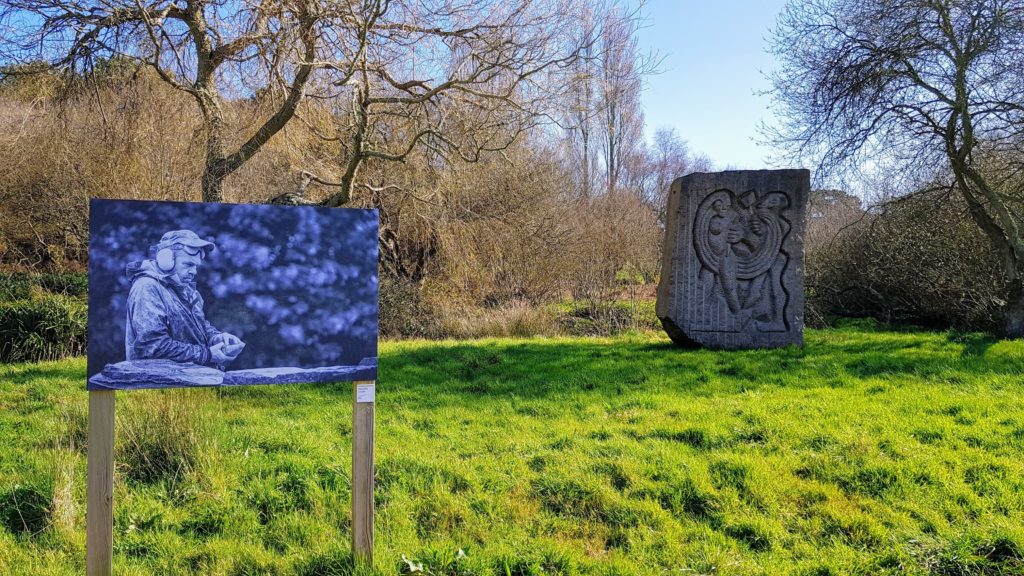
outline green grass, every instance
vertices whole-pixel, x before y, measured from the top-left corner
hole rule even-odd
[[[951,574],[1024,574],[1024,343],[951,333],[895,332],[849,327],[807,332],[807,348],[733,353],[676,350],[660,334],[633,335],[607,339],[546,339],[384,343],[381,348],[377,409],[376,573],[393,574],[421,567],[425,574]],[[116,490],[115,561],[117,574],[349,574],[351,385],[337,384],[214,390],[144,391],[118,394],[120,463]],[[85,421],[84,360],[54,363],[6,365],[0,374],[0,574],[61,574],[84,571]],[[188,434],[188,440],[149,448],[154,426]],[[162,458],[160,470],[147,470],[139,451]]]

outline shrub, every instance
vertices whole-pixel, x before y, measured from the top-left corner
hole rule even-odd
[[[43,294],[32,299],[0,302],[0,362],[27,362],[58,359],[85,353],[87,340],[87,309],[85,301],[61,295]]]
[[[990,331],[998,324],[998,309],[1003,298],[998,263],[990,243],[970,219],[962,202],[922,193],[890,203],[867,214],[835,232],[828,241],[808,244],[806,264],[807,306],[806,318],[809,324],[821,324],[831,317],[871,317],[886,322],[909,323],[932,327]],[[817,225],[813,218],[809,221],[808,236]]]
[[[51,293],[83,298],[86,297],[88,289],[88,275],[84,273],[45,273],[33,277],[34,281],[45,290]]]
[[[382,337],[393,338],[407,337],[412,338],[428,338],[437,336],[439,331],[431,309],[423,300],[420,288],[416,283],[404,278],[400,278],[387,274],[380,274],[379,293],[378,324],[379,333]]]
[[[517,301],[492,308],[455,307],[439,309],[437,313],[439,330],[443,336],[459,339],[495,337],[529,337],[541,335],[548,336],[558,335],[561,331],[555,316],[548,308],[532,306],[524,301]]]
[[[30,298],[31,289],[34,284],[30,276],[23,274],[7,273],[0,273],[0,302],[6,302],[18,300],[25,300]]]
[[[590,300],[574,302],[560,319],[565,331],[574,336],[608,336],[632,330],[661,330],[661,326],[656,314],[653,300],[629,300],[607,301]]]
[[[81,298],[86,298],[88,287],[88,275],[83,273],[57,273],[25,274],[9,272],[0,272],[0,302],[5,302],[30,299],[41,292]]]

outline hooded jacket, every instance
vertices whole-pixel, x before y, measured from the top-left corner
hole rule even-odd
[[[125,336],[126,360],[163,359],[207,365],[212,365],[212,358],[209,349],[222,334],[205,319],[202,298],[194,285],[181,282],[177,276],[166,274],[160,271],[152,259],[128,263],[126,272],[132,283],[127,302],[127,318]]]

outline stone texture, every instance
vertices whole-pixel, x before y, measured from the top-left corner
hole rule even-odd
[[[307,369],[292,367],[279,367],[230,371],[224,374],[224,385],[281,384],[319,382],[332,382],[376,379],[376,363],[372,365],[344,366],[336,366]]]
[[[336,366],[312,368],[278,367],[222,372],[216,369],[189,363],[182,363],[166,360],[138,360],[106,365],[102,372],[89,379],[88,386],[89,390],[120,389],[131,389],[235,385],[275,384],[375,380],[377,376],[377,358],[365,358],[356,366]]]
[[[89,379],[88,386],[89,390],[156,388],[210,386],[223,385],[224,373],[216,369],[189,363],[181,363],[169,360],[135,360],[106,365],[102,372]]]
[[[679,346],[729,349],[764,348],[803,344],[804,271],[803,262],[806,201],[809,194],[809,171],[801,169],[695,173],[676,180],[670,189],[661,277],[658,292],[656,312],[670,338]]]

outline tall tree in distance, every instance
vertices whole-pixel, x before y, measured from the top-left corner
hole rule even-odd
[[[601,148],[608,194],[615,194],[622,180],[624,166],[629,156],[635,156],[643,146],[644,117],[640,100],[643,84],[643,76],[652,72],[655,66],[652,60],[641,57],[637,47],[637,34],[640,23],[636,12],[627,12],[618,6],[613,6],[605,13],[601,32],[600,75],[599,79]]]
[[[572,69],[567,88],[566,111],[562,116],[569,159],[576,167],[579,192],[582,197],[591,197],[603,184],[604,192],[614,194],[623,184],[629,164],[637,165],[637,160],[643,156],[643,138],[644,118],[640,99],[645,76],[656,72],[660,61],[655,55],[641,53],[638,48],[638,32],[643,24],[643,1],[627,8],[615,1],[586,3],[579,18],[581,25],[576,33],[580,36],[581,54]],[[640,174],[630,176],[633,181],[640,179]]]
[[[651,145],[647,148],[647,159],[646,172],[649,176],[645,191],[645,197],[655,209],[659,222],[664,225],[666,216],[669,188],[674,180],[686,174],[711,170],[712,162],[705,156],[692,153],[686,141],[672,128],[660,128],[655,131]]]
[[[907,182],[907,191],[938,182],[964,199],[972,219],[987,236],[1001,260],[1005,290],[1003,333],[1010,337],[1024,337],[1024,64],[1024,3],[1020,0],[817,0],[791,1],[780,16],[771,47],[781,65],[770,77],[773,95],[782,119],[778,126],[766,129],[766,140],[787,149],[794,159],[816,159],[820,176],[835,175],[864,166],[891,167],[893,177],[912,175],[917,181]]]
[[[567,139],[570,161],[579,167],[578,183],[580,196],[587,198],[592,196],[596,179],[596,156],[595,117],[598,108],[597,89],[597,53],[599,46],[596,38],[595,11],[593,4],[585,3],[580,19],[581,26],[578,32],[582,49],[580,56],[572,66],[569,78],[567,121]]]

